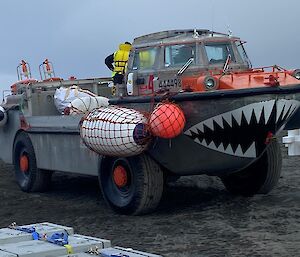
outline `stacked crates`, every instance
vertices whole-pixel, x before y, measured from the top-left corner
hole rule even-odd
[[[73,228],[46,222],[41,223],[23,226],[12,225],[7,228],[0,229],[0,257],[91,257],[93,256],[112,257],[124,256],[129,257],[158,257],[160,256],[118,247],[112,248],[109,240],[75,234]]]

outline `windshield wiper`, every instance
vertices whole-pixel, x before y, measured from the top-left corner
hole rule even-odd
[[[231,61],[231,54],[228,54],[228,55],[224,64],[222,73],[225,74],[229,67],[229,65]]]
[[[189,66],[193,63],[194,59],[192,56],[191,58],[189,58],[187,62],[183,65],[177,73],[178,76],[182,75]]]

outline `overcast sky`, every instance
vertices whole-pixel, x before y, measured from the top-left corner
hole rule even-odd
[[[228,25],[235,35],[239,36],[248,42],[246,48],[254,66],[263,66],[276,64],[289,68],[300,68],[300,35],[299,31],[300,17],[300,0],[281,0],[253,0],[249,1],[233,0],[212,0],[208,1],[194,0],[152,0],[148,1],[136,0],[0,0],[0,25],[1,31],[0,46],[0,90],[7,89],[17,80],[16,67],[22,58],[30,63],[33,76],[39,79],[38,66],[46,58],[53,62],[56,75],[65,79],[72,75],[78,78],[109,76],[110,72],[104,64],[105,57],[115,51],[120,42],[132,41],[134,37],[153,32],[170,29],[199,28],[213,29],[219,32],[228,32]]]

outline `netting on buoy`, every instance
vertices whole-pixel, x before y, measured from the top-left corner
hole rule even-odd
[[[99,154],[113,156],[123,156],[125,157],[139,154],[146,149],[151,138],[147,130],[147,119],[145,115],[138,111],[131,109],[114,106],[110,106],[105,108],[99,108],[92,111],[83,118],[80,129],[81,138],[88,147]]]
[[[150,130],[153,135],[158,137],[170,139],[175,137],[179,135],[182,131],[185,125],[185,118],[184,114],[182,110],[178,105],[171,103],[159,103],[154,109],[150,116],[149,123]]]

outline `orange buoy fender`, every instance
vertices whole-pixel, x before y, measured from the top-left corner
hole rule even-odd
[[[114,106],[108,106],[95,109],[86,115],[82,120],[80,128],[80,134],[82,139],[86,146],[95,152],[102,155],[126,157],[136,155],[141,153],[146,149],[151,138],[147,130],[147,118],[142,113],[137,110]]]
[[[178,105],[171,103],[162,103],[157,105],[153,111],[150,116],[149,123],[150,130],[153,135],[159,137],[168,139],[173,138],[179,135],[182,131],[185,125],[186,120],[184,114],[182,110]]]

